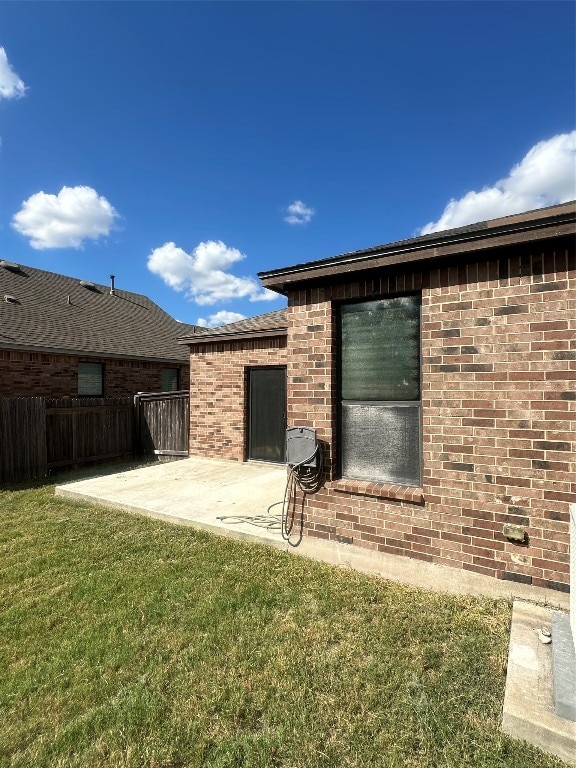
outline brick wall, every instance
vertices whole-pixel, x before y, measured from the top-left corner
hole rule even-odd
[[[218,343],[200,344],[192,347],[190,373],[191,382],[190,415],[190,454],[239,461],[244,461],[246,457],[247,426],[247,395],[248,369],[252,367],[281,365],[286,363],[286,337],[280,337]]]
[[[314,426],[324,445],[327,464],[327,483],[319,493],[307,499],[306,534],[549,588],[568,590],[568,502],[576,500],[575,422],[576,414],[576,273],[574,251],[543,252],[509,252],[490,261],[435,269],[430,272],[394,275],[329,287],[294,291],[289,297],[288,424]],[[423,489],[412,489],[339,479],[336,474],[337,426],[337,351],[335,346],[337,303],[345,299],[382,297],[415,290],[422,293],[423,397]],[[525,526],[528,536],[524,545],[509,543],[501,529],[506,522]]]
[[[189,385],[189,367],[140,361],[102,358],[87,358],[31,352],[24,352],[0,349],[0,396],[20,396],[77,397],[78,389],[78,360],[104,363],[104,395],[110,397],[135,394],[139,391],[161,391],[161,368],[180,367],[180,388],[186,390]]]

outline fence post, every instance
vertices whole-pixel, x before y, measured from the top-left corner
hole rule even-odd
[[[139,392],[134,397],[134,450],[135,456],[140,456],[142,452],[141,443],[141,393]]]
[[[47,397],[41,397],[41,416],[39,420],[38,428],[43,434],[39,435],[38,439],[42,446],[42,458],[41,460],[43,465],[42,476],[48,476],[49,472],[48,465],[48,452],[47,429]]]

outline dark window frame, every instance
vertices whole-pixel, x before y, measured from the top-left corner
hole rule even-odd
[[[80,360],[78,363],[78,387],[77,385],[78,393],[78,397],[105,397],[105,366],[103,362],[98,361]],[[80,367],[84,365],[95,366],[99,366],[100,370],[100,392],[80,392]]]
[[[180,368],[173,366],[171,367],[163,367],[161,370],[161,390],[166,392],[173,391],[179,391],[180,387]],[[164,389],[164,373],[169,371],[176,373],[176,386],[172,389]]]
[[[337,393],[336,404],[337,441],[336,460],[336,476],[341,479],[356,482],[367,482],[382,485],[397,485],[403,487],[421,487],[423,479],[423,421],[422,336],[422,293],[417,291],[409,291],[381,296],[371,296],[334,302],[336,321],[334,325],[336,334],[335,345],[337,350],[336,359],[336,389]],[[409,483],[377,476],[370,478],[352,477],[343,473],[343,448],[344,408],[346,403],[342,397],[343,387],[342,377],[343,373],[342,336],[342,307],[359,304],[375,303],[404,297],[416,297],[419,302],[419,353],[418,358],[419,374],[419,398],[415,400],[393,401],[370,401],[348,400],[349,404],[364,404],[368,406],[418,408],[418,449],[419,453],[417,469],[417,480]]]

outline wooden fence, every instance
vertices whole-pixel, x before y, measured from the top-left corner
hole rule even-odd
[[[138,395],[137,397],[64,399],[32,398],[0,398],[0,483],[23,481],[47,475],[49,470],[80,466],[86,463],[134,457],[144,454],[183,456],[188,455],[188,427],[189,397],[187,392]]]
[[[38,397],[28,398],[0,398],[0,483],[21,481],[47,474],[47,460],[45,414],[45,399]]]
[[[137,446],[139,453],[163,456],[188,456],[189,414],[189,391],[177,391],[169,393],[140,393],[134,398],[137,434]]]
[[[46,430],[47,464],[49,470],[101,460],[127,458],[134,455],[134,406],[132,397],[116,398],[46,399]]]

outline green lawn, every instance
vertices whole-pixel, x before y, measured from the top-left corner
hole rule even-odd
[[[499,732],[511,607],[507,602],[448,597],[397,585],[252,545],[54,497],[53,485],[0,492],[0,766],[57,768],[103,766],[140,768],[229,767],[292,768],[356,766],[546,767],[563,765],[535,749],[509,739]]]

